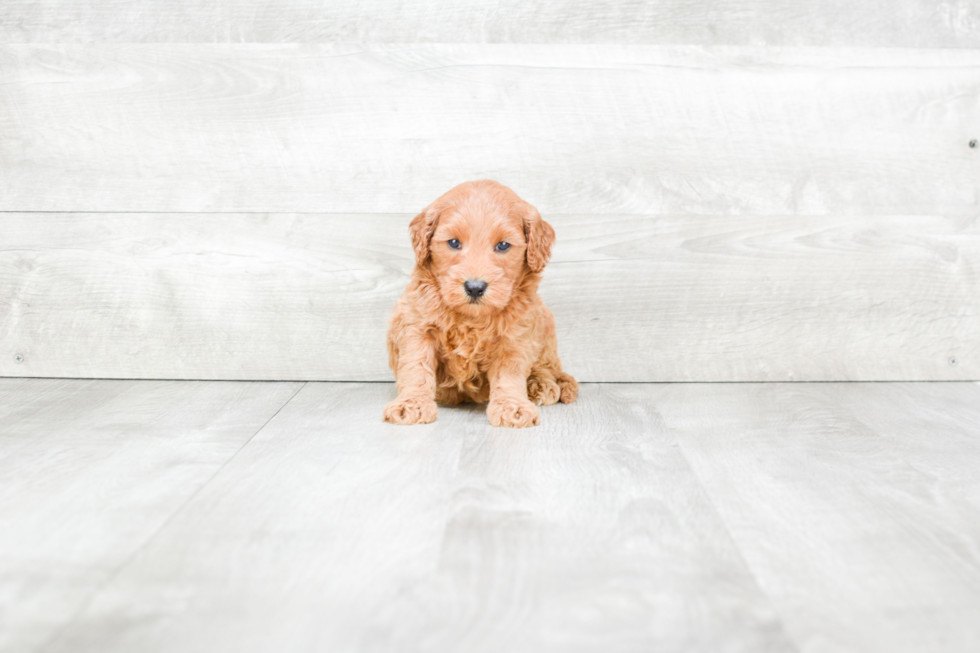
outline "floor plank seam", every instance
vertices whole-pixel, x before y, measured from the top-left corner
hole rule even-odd
[[[203,483],[175,510],[121,563],[96,587],[65,622],[46,642],[36,649],[40,653],[48,649],[59,640],[64,633],[77,621],[98,594],[111,584],[116,577],[139,556],[159,534],[165,530],[169,524],[191,504],[194,500],[241,452],[297,395],[306,386],[308,382],[303,383],[230,457],[218,467],[212,475]]]
[[[787,626],[785,617],[779,609],[777,600],[764,587],[756,571],[749,562],[717,504],[714,498],[707,488],[696,468],[692,463],[680,440],[664,416],[654,406],[653,410],[663,426],[670,434],[680,455],[692,476],[696,481],[718,522],[724,530],[733,550],[749,575],[760,593],[766,600],[774,615],[777,619],[780,627],[787,641],[792,644],[794,653],[799,653],[803,650],[800,643]]]

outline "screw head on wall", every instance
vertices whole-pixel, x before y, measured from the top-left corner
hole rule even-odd
[[[978,147],[977,146],[977,140],[975,139],[969,141],[969,147],[974,148]]]
[[[950,357],[948,361],[950,366],[955,366],[959,363],[956,357]]]
[[[15,354],[14,358],[14,362],[19,364],[23,362],[24,358],[21,354],[17,353],[19,354]]]

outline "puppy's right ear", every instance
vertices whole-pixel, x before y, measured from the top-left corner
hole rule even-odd
[[[542,219],[539,212],[531,205],[525,203],[525,213],[523,219],[527,244],[526,255],[526,263],[531,272],[539,273],[543,270],[551,256],[552,247],[555,241],[556,234],[551,225]]]
[[[415,252],[417,265],[421,266],[425,263],[429,256],[429,245],[435,231],[438,219],[439,212],[435,209],[434,205],[430,205],[423,212],[419,214],[410,222],[409,229],[412,245]]]

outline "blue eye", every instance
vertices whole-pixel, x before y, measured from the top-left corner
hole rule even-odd
[[[499,242],[495,247],[496,252],[506,252],[512,246],[506,242]]]
[[[459,240],[454,238],[454,239],[449,240],[448,243],[449,247],[453,249],[460,249],[462,244]]]

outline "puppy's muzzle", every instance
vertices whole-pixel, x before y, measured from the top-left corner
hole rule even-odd
[[[466,295],[469,297],[471,302],[477,301],[482,297],[486,290],[488,284],[483,281],[466,280],[463,285]]]

